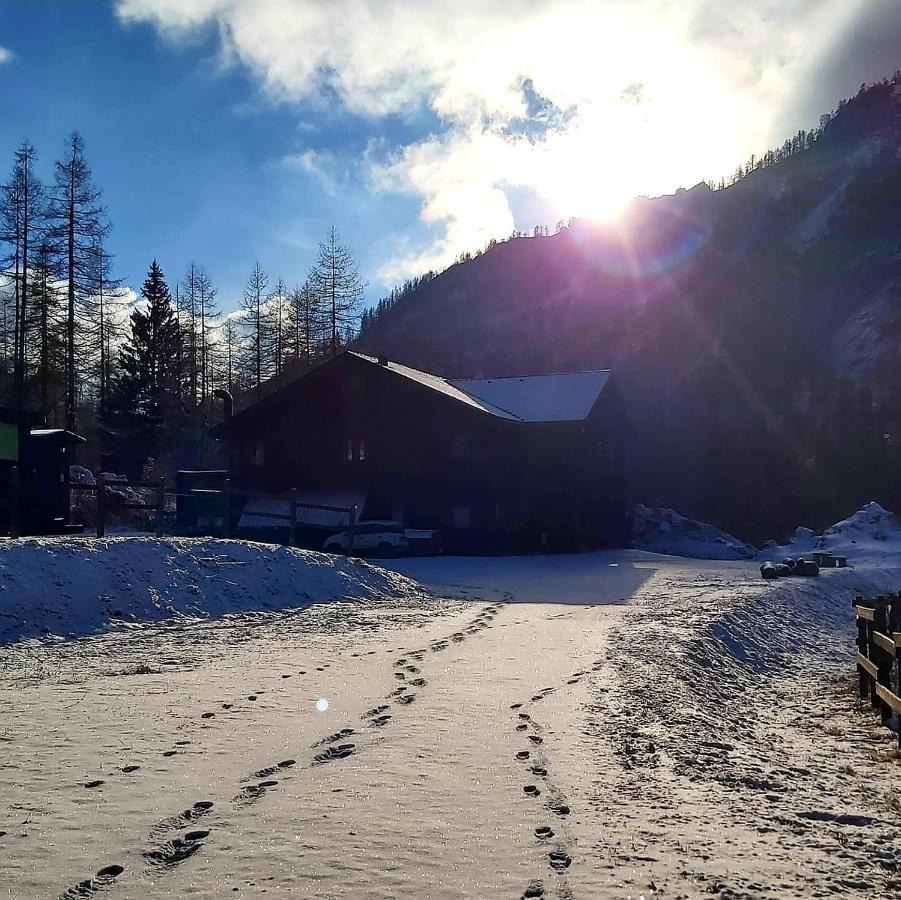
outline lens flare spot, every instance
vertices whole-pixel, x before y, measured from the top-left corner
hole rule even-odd
[[[315,706],[316,710],[320,712],[325,712],[329,707],[329,701],[323,698],[316,699]]]

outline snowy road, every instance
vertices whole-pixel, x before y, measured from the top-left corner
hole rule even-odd
[[[846,598],[864,576],[846,572],[809,584],[773,587],[756,580],[752,564],[687,562],[635,553],[513,560],[410,560],[396,566],[426,582],[445,584],[455,599],[429,602],[329,604],[290,614],[268,613],[197,624],[159,625],[47,647],[14,645],[0,651],[0,753],[0,897],[246,897],[399,898],[892,896],[899,832],[889,763],[868,760],[887,750],[888,737],[861,715],[852,719],[852,694],[822,678],[824,641],[837,673],[847,666]],[[804,630],[817,654],[816,698],[798,698],[814,656],[786,668],[786,650]],[[886,790],[861,801],[874,782]]]

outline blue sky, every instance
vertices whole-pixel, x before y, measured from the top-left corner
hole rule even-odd
[[[358,257],[372,303],[401,277],[450,262],[459,252],[567,215],[613,216],[630,195],[668,192],[730,171],[752,152],[761,152],[798,127],[807,127],[862,81],[891,72],[897,33],[895,0],[645,0],[535,0],[531,4],[461,0],[453,7],[430,0],[103,0],[88,2],[0,0],[0,155],[10,162],[14,148],[25,136],[36,145],[45,181],[69,131],[79,129],[114,226],[110,241],[118,273],[136,289],[154,256],[173,282],[192,260],[205,265],[219,287],[222,306],[233,309],[254,260],[292,285],[303,278],[315,255],[316,243],[334,223]]]
[[[84,136],[90,164],[114,225],[109,244],[116,257],[116,270],[137,290],[153,256],[158,258],[172,283],[193,259],[207,266],[219,286],[222,306],[233,306],[254,260],[259,260],[274,281],[279,274],[290,284],[303,278],[315,255],[316,243],[333,223],[352,247],[369,282],[369,300],[377,299],[385,287],[374,276],[379,261],[391,254],[389,235],[400,235],[417,221],[418,202],[415,197],[383,195],[366,190],[359,160],[370,140],[401,141],[414,125],[310,109],[304,103],[276,104],[265,97],[245,70],[220,66],[211,34],[184,47],[161,40],[149,25],[121,25],[109,4],[97,2],[4,3],[4,35],[0,42],[14,57],[0,68],[3,113],[0,117],[0,149],[10,165],[14,148],[25,136],[38,148],[41,176],[48,182],[67,133],[76,128]],[[335,184],[285,159],[311,150],[325,154],[336,171]]]

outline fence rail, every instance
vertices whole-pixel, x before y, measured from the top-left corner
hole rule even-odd
[[[882,596],[867,600],[858,596],[852,604],[857,626],[857,646],[856,663],[858,675],[860,697],[865,700],[868,696],[872,706],[879,711],[883,724],[888,724],[893,716],[901,716],[901,591],[896,595]],[[901,747],[901,721],[896,720],[899,747]]]

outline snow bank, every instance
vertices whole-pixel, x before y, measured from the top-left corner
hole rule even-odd
[[[851,565],[890,565],[901,566],[901,520],[876,502],[870,502],[849,517],[828,528],[821,534],[816,534],[812,529],[802,526],[797,529],[787,545],[770,544],[764,547],[757,556],[762,560],[776,560],[788,556],[808,555],[814,551],[824,551],[847,557]]]
[[[633,546],[638,549],[669,555],[700,559],[736,560],[754,558],[756,549],[710,524],[686,518],[669,508],[651,508],[642,504],[637,504],[634,511],[633,528]]]
[[[110,624],[156,621],[175,616],[206,617],[253,611],[303,607],[312,603],[336,600],[356,601],[410,598],[423,594],[421,588],[406,577],[356,560],[247,541],[179,538],[114,537],[106,539],[60,538],[30,539],[0,544],[0,643],[44,635],[77,636],[103,629]]]

